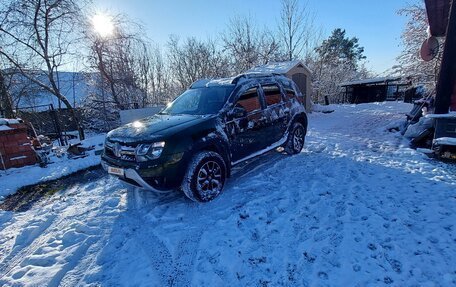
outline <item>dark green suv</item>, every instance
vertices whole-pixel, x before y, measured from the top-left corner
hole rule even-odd
[[[222,192],[226,178],[230,176],[231,166],[281,146],[289,154],[297,154],[303,149],[307,127],[307,118],[303,104],[303,96],[293,81],[281,75],[265,74],[244,74],[233,78],[213,80],[201,80],[196,82],[186,91],[158,114],[120,127],[108,133],[102,158],[102,165],[108,172],[133,185],[161,192],[172,190],[182,190],[187,197],[195,201],[210,201]]]

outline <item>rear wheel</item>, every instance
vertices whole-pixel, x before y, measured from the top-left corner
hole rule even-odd
[[[226,165],[222,157],[218,153],[210,151],[202,151],[204,152],[197,153],[190,162],[183,180],[181,187],[182,190],[189,199],[198,202],[207,202],[217,197],[222,192],[226,177]]]
[[[294,154],[300,153],[304,146],[306,131],[306,130],[302,124],[298,122],[295,122],[290,130],[287,141],[284,148],[287,153],[291,155]]]

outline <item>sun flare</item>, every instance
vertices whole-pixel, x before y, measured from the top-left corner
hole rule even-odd
[[[102,37],[107,37],[111,36],[114,32],[114,25],[111,17],[105,14],[97,14],[92,17],[92,24],[95,32],[101,36]]]

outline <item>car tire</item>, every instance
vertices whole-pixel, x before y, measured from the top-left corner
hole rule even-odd
[[[288,135],[288,138],[286,143],[285,144],[284,149],[287,154],[291,155],[300,153],[304,146],[306,133],[306,128],[299,122],[295,122],[292,126]]]
[[[188,198],[196,202],[207,202],[212,200],[220,194],[223,188],[226,178],[226,165],[224,160],[218,153],[210,151],[205,151],[195,154],[190,162],[182,182],[181,189]]]

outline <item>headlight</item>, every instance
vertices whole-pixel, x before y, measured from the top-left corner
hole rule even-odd
[[[110,148],[114,147],[113,146],[113,143],[111,142],[106,138],[105,139],[104,146]]]
[[[156,159],[160,157],[165,145],[165,144],[164,140],[163,142],[157,142],[150,144],[139,144],[136,150],[137,160],[140,161],[146,161],[152,159]]]
[[[136,150],[136,155],[142,156],[146,155],[148,151],[151,146],[150,144],[142,144],[138,145],[138,146]]]
[[[152,144],[148,151],[147,155],[150,159],[154,159],[159,158],[165,146],[165,142],[163,141],[161,142],[157,142]]]

